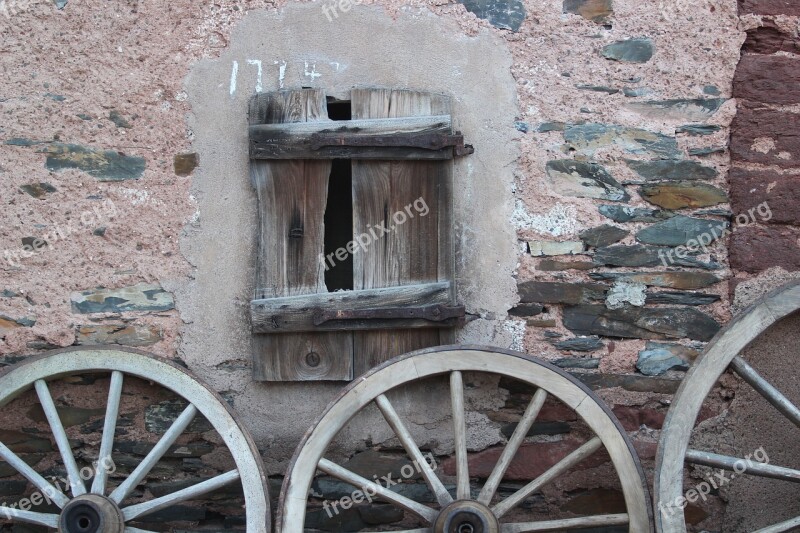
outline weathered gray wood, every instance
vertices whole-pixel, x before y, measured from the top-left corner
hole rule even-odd
[[[449,250],[440,251],[439,232],[453,232],[448,203],[442,211],[442,195],[449,196],[449,184],[452,177],[452,163],[425,161],[375,161],[353,160],[354,235],[369,233],[370,227],[381,224],[392,231],[371,243],[366,252],[354,254],[354,289],[367,289],[453,280],[454,276],[449,259],[440,259],[440,253],[449,253],[450,239],[445,244]],[[442,96],[412,91],[383,89],[356,89],[351,92],[352,118],[357,119],[371,119],[450,114],[448,99]],[[443,343],[440,329],[355,332],[354,339],[354,370],[358,375],[399,354]],[[413,210],[414,215],[400,224],[393,220],[394,213],[403,211],[416,201],[430,209],[425,216]]]
[[[257,193],[259,217],[259,238],[256,268],[256,299],[325,292],[324,269],[320,258],[324,253],[324,216],[331,165],[329,161],[287,160],[283,161],[250,161],[251,177]],[[255,335],[253,344],[254,354],[254,379],[264,381],[310,380],[352,380],[352,336],[339,333],[302,333],[278,335]],[[255,95],[250,104],[250,124],[292,123],[328,121],[324,91],[309,89]]]
[[[688,449],[685,459],[687,463],[713,467],[735,472],[738,474],[744,474],[775,479],[797,483],[800,483],[800,471],[794,469],[782,467],[741,458],[696,450]]]
[[[352,138],[369,139],[378,136],[409,134],[452,134],[450,115],[408,117],[342,121],[323,121],[281,124],[258,124],[249,126],[250,159],[329,159],[338,158],[398,160],[413,159],[445,160],[453,158],[453,148],[449,147],[434,150],[416,147],[392,146],[328,146],[323,141],[334,135],[346,134]]]
[[[320,324],[315,324],[316,309],[323,309],[327,311],[386,308],[409,306],[422,306],[434,304],[445,304],[449,302],[452,282],[439,282],[434,283],[375,289],[318,293],[306,295],[255,300],[251,302],[251,310],[253,331],[259,333],[277,333],[303,331],[346,331],[370,329],[443,327],[456,325],[457,320],[433,322],[424,319],[406,320],[381,319],[365,320],[330,321]]]
[[[800,410],[784,395],[759,374],[755,369],[739,356],[736,356],[731,363],[731,368],[780,412],[799,428],[800,426]]]

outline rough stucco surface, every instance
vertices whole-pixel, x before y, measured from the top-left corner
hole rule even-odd
[[[322,87],[331,95],[342,97],[351,87],[364,86],[416,88],[453,95],[455,125],[477,149],[475,156],[456,162],[455,180],[460,297],[471,313],[501,317],[514,302],[516,290],[512,275],[515,264],[514,234],[510,224],[512,171],[516,155],[514,120],[516,113],[510,54],[502,41],[484,29],[475,36],[463,36],[456,25],[427,11],[405,10],[392,18],[380,7],[357,7],[329,24],[317,5],[292,5],[275,12],[253,12],[233,31],[229,46],[218,58],[197,62],[186,81],[186,91],[193,110],[188,121],[202,164],[191,187],[201,213],[182,238],[182,251],[194,267],[192,282],[175,285],[179,310],[184,323],[180,353],[190,366],[218,389],[235,392],[235,405],[260,441],[271,443],[270,462],[285,461],[304,432],[342,384],[252,383],[249,367],[251,337],[248,315],[254,280],[253,267],[257,215],[248,172],[246,115],[248,101],[259,81],[256,60],[261,62],[263,91],[305,86]],[[498,320],[478,320],[461,333],[461,342],[507,345],[511,342]],[[234,60],[239,68],[235,83],[231,82]],[[294,28],[293,39],[285,39],[287,28]],[[353,47],[352,42],[371,43],[366,48]]]

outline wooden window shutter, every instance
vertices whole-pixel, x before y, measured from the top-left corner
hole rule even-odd
[[[351,120],[329,120],[326,96],[321,89],[305,89],[259,94],[252,98],[249,109],[251,176],[257,195],[259,222],[255,297],[250,306],[254,338],[254,379],[264,381],[349,380],[388,359],[411,350],[454,342],[453,328],[463,323],[464,309],[456,303],[452,204],[453,156],[471,153],[458,132],[452,132],[450,102],[446,96],[409,90],[353,89],[350,95]],[[328,291],[325,282],[325,212],[328,207],[329,181],[333,159],[348,159],[352,173],[352,290]]]

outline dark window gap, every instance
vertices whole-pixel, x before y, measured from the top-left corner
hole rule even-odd
[[[334,159],[329,180],[327,204],[324,216],[325,283],[329,293],[338,290],[352,290],[354,286],[353,281],[353,256],[345,250],[353,238],[352,166],[350,159]]]
[[[327,97],[327,106],[328,118],[335,121],[340,120],[351,120],[352,116],[351,107],[351,102],[347,100],[337,100],[331,97]]]

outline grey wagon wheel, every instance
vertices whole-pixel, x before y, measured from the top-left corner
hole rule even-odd
[[[789,426],[800,427],[800,410],[782,393],[765,379],[738,354],[755,339],[776,322],[800,309],[800,281],[779,288],[759,299],[739,315],[712,339],[701,356],[696,360],[679,387],[665,421],[657,455],[655,478],[656,514],[656,528],[661,533],[683,533],[687,531],[684,510],[684,464],[694,464],[738,472],[744,465],[748,466],[741,474],[800,482],[800,469],[749,462],[745,459],[720,454],[710,451],[689,449],[690,439],[703,403],[721,376],[730,369],[775,407],[790,422]],[[759,530],[757,533],[776,533],[793,530],[800,526],[800,517],[796,517]]]
[[[400,356],[358,378],[331,404],[300,444],[284,481],[277,524],[281,533],[303,533],[310,488],[318,470],[402,509],[427,525],[404,533],[446,533],[569,531],[590,527],[627,526],[631,533],[643,533],[653,530],[646,480],[627,436],[602,402],[577,380],[555,367],[520,353],[493,348],[464,346],[434,348]],[[325,453],[337,433],[363,409],[372,409],[373,404],[378,409],[414,464],[418,466],[436,502],[435,508],[393,491],[325,458]],[[536,390],[523,416],[477,496],[472,492],[467,452],[464,374],[491,374],[519,381]],[[604,447],[609,454],[622,488],[627,512],[528,522],[509,519],[509,511],[514,510],[530,496]],[[424,380],[433,376],[448,377],[454,438],[456,480],[455,497],[426,461],[407,426],[390,399],[392,389]],[[506,498],[498,497],[498,488],[547,397],[553,397],[579,415],[594,435],[542,474]]]
[[[263,466],[257,448],[241,422],[221,397],[185,369],[171,362],[140,352],[129,350],[99,348],[61,350],[30,358],[7,370],[0,377],[0,408],[30,390],[35,390],[66,471],[68,482],[62,491],[0,441],[0,457],[58,508],[58,512],[36,512],[0,506],[0,518],[6,517],[14,523],[34,524],[67,533],[124,532],[133,533],[146,531],[127,525],[151,514],[200,497],[232,485],[241,484],[246,505],[246,528],[249,533],[268,533],[271,528],[269,501]],[[107,465],[113,463],[113,447],[123,389],[127,378],[140,378],[173,392],[187,402],[187,406],[125,480],[111,488]],[[216,431],[231,455],[235,468],[225,473],[162,496],[130,505],[125,502],[198,415],[202,415]],[[99,455],[89,477],[79,468],[50,390],[54,383],[66,377],[104,374],[110,378]]]

